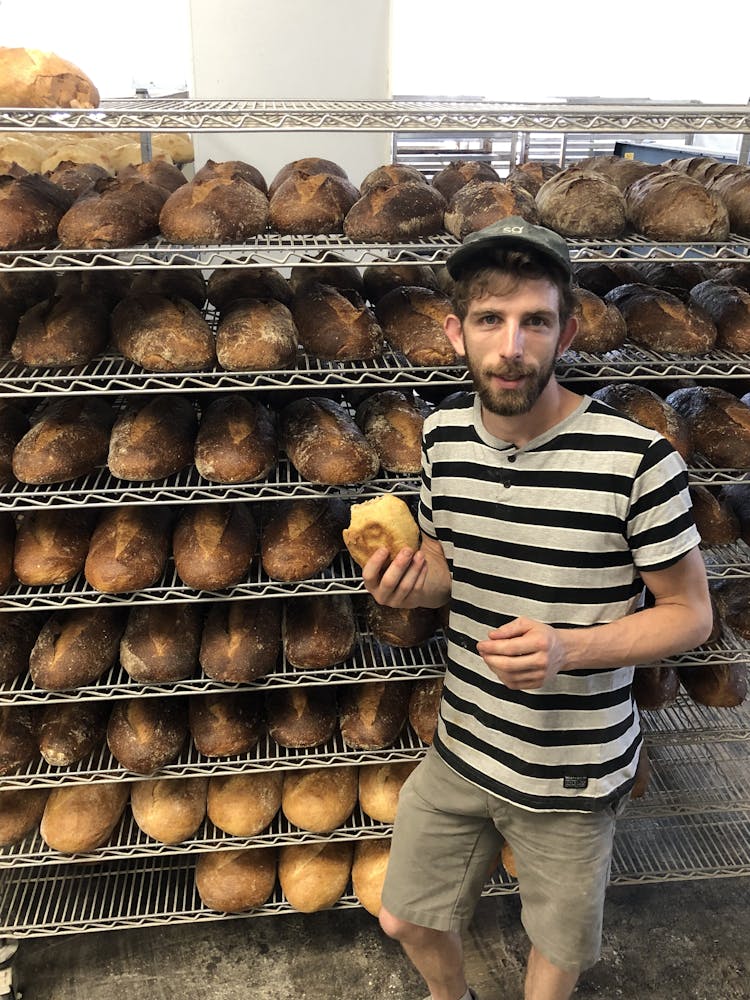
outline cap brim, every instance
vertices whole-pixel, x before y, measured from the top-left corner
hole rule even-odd
[[[465,244],[456,249],[446,261],[447,269],[451,277],[455,280],[459,278],[460,274],[469,264],[476,263],[483,257],[491,258],[492,251],[500,249],[518,249],[532,252],[536,255],[544,257],[564,272],[568,277],[572,277],[572,267],[571,262],[552,250],[540,246],[538,242],[521,237],[510,236],[492,236]]]

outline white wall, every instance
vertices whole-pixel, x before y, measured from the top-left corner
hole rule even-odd
[[[194,76],[192,95],[198,99],[287,100],[383,99],[389,96],[389,0],[275,0],[269,3],[254,0],[191,0]],[[270,180],[278,169],[291,160],[307,156],[323,156],[340,164],[357,185],[368,171],[391,159],[388,135],[371,133],[350,134],[303,131],[279,134],[196,135],[196,167],[209,156],[215,159],[241,158],[255,165]]]

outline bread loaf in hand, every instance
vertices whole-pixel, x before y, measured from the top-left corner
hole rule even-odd
[[[392,494],[384,494],[358,504],[353,504],[350,510],[350,524],[342,533],[344,542],[352,557],[359,566],[364,566],[374,553],[381,548],[387,549],[391,560],[405,547],[415,551],[419,546],[419,529],[406,503]]]

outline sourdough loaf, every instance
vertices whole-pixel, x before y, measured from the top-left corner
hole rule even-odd
[[[258,371],[284,369],[293,365],[297,357],[298,333],[291,311],[283,303],[270,299],[248,299],[234,300],[224,308],[217,328],[216,345],[217,360],[223,369],[231,371]]]
[[[393,745],[406,724],[411,683],[396,681],[375,681],[346,686],[340,697],[340,727],[343,740],[347,747],[355,749],[383,749]]]
[[[18,442],[29,429],[29,421],[27,415],[20,409],[11,403],[3,401],[0,405],[0,483],[5,483],[13,478],[12,461],[13,453]]]
[[[429,265],[421,264],[372,264],[364,268],[363,275],[363,294],[373,305],[388,292],[395,288],[403,286],[412,286],[423,287],[438,291],[439,287],[435,272]]]
[[[180,268],[161,268],[163,269],[145,270],[135,273],[128,289],[134,295],[149,293],[169,298],[182,298],[192,303],[199,310],[205,305],[207,294],[206,280],[200,271]],[[117,300],[125,296],[121,294]]]
[[[378,187],[372,189],[355,202],[344,220],[344,233],[352,240],[374,242],[396,242],[408,239],[435,235],[443,231],[443,217],[446,205],[444,197],[436,189],[422,182],[406,182],[386,188]]]
[[[39,721],[39,715],[26,706],[8,705],[0,705],[0,777],[15,773],[39,757],[37,738]]]
[[[542,185],[535,196],[541,224],[567,237],[585,238],[616,239],[624,233],[627,223],[625,198],[616,184],[604,175],[582,171],[572,167],[557,173]]]
[[[198,752],[207,757],[223,757],[247,753],[255,747],[262,733],[262,716],[259,696],[252,692],[231,692],[227,693],[212,693],[194,696],[189,699],[189,725],[193,742]]]
[[[740,287],[722,283],[715,280],[706,280],[693,286],[690,292],[690,299],[707,313],[717,329],[716,346],[733,352],[746,353],[750,351],[750,292]]]
[[[601,174],[613,182],[623,193],[630,184],[644,176],[660,172],[664,169],[660,164],[651,164],[642,160],[628,159],[614,155],[605,155],[603,156],[594,156],[576,161],[575,165],[577,169]]]
[[[728,468],[750,468],[750,408],[728,392],[713,386],[706,385],[678,389],[669,395],[666,400],[682,417],[689,426],[694,448],[716,466]]]
[[[0,616],[0,685],[8,685],[17,677],[26,671],[31,653],[39,633],[43,625],[45,616],[39,613],[22,612],[16,613],[6,612]]]
[[[297,159],[282,166],[273,178],[268,188],[268,195],[271,199],[280,186],[290,177],[302,174],[311,175],[323,174],[348,179],[347,173],[343,167],[332,161],[321,157],[311,156]]]
[[[640,709],[649,710],[654,710],[666,708],[676,700],[679,689],[679,675],[675,666],[668,664],[640,666],[635,670],[632,689],[635,702]]]
[[[451,301],[443,294],[429,289],[410,286],[404,286],[392,290],[380,299],[375,308],[375,315],[382,328],[387,340],[395,350],[403,353],[411,364],[419,366],[437,366],[456,364],[456,354],[444,331],[445,317],[453,312]]]
[[[67,210],[60,220],[56,230],[63,247],[100,249],[131,246],[150,239],[158,234],[159,214],[168,194],[167,190],[136,177],[108,178],[99,180]]]
[[[195,590],[219,590],[235,586],[246,579],[257,549],[257,532],[254,519],[247,504],[217,502],[185,506],[176,523],[172,545],[176,572],[183,583]]]
[[[271,227],[283,235],[298,234],[320,235],[341,232],[346,215],[359,197],[359,190],[346,179],[328,174],[308,174],[299,172],[291,175],[277,187],[270,201],[268,220]]]
[[[292,311],[301,344],[307,352],[321,359],[339,361],[367,359],[374,358],[383,351],[383,331],[358,292],[348,289],[338,289],[328,285],[310,283],[305,285],[296,293],[292,306]]]
[[[348,527],[344,529],[342,535],[344,542],[352,557],[359,566],[364,566],[378,548],[386,548],[392,560],[404,547],[416,551],[419,545],[419,528],[406,503],[392,494],[385,494],[358,504],[353,504],[350,510],[350,522]]]
[[[93,525],[89,511],[57,509],[41,509],[27,512],[18,524],[13,561],[13,568],[18,581],[27,586],[44,586],[61,584],[70,581],[83,569]]]
[[[410,724],[421,741],[431,746],[433,741],[438,719],[439,709],[443,691],[444,682],[443,677],[415,680],[411,691],[408,708],[408,715]]]
[[[352,887],[355,895],[365,910],[376,918],[379,914],[381,907],[381,897],[390,851],[390,839],[379,839],[377,840],[360,840],[355,845],[352,872]]]
[[[165,372],[198,371],[213,367],[216,357],[215,341],[211,329],[199,310],[186,299],[168,297],[149,292],[129,295],[118,303],[112,314],[112,344],[124,357],[147,371]]]
[[[198,855],[195,868],[195,882],[198,893],[205,907],[221,912],[238,913],[261,907],[271,896],[276,882],[276,847],[232,849]]]
[[[692,700],[700,704],[712,707],[729,708],[738,706],[746,700],[748,689],[748,663],[740,662],[738,663],[718,663],[695,666],[682,666],[678,668],[681,683]]]
[[[109,314],[103,301],[72,292],[65,295],[52,297],[34,305],[20,317],[15,337],[10,348],[11,358],[25,365],[66,367],[82,365],[91,360],[105,348],[109,337]]]
[[[24,788],[0,790],[0,847],[8,847],[17,843],[37,828],[41,819],[49,792],[48,788],[33,788]]]
[[[121,665],[133,680],[140,683],[166,683],[189,678],[195,675],[198,664],[198,654],[203,622],[202,610],[194,604],[137,605],[129,611],[126,626],[120,642],[119,653]]]
[[[68,854],[88,853],[106,844],[109,840],[122,816],[127,803],[130,790],[129,782],[115,782],[72,785],[54,788],[48,797],[40,825],[40,833],[46,844],[53,850]]]
[[[188,179],[178,167],[164,156],[156,155],[152,159],[145,162],[130,163],[118,170],[117,175],[119,179],[125,179],[131,177],[136,177],[165,190],[168,194],[188,183]]]
[[[188,777],[175,779],[151,779],[133,782],[130,799],[133,816],[139,828],[148,836],[161,843],[173,845],[181,843],[193,837],[205,818],[208,779],[204,777]]]
[[[704,486],[696,484],[689,489],[695,523],[701,536],[702,545],[719,545],[730,544],[740,539],[740,523],[728,504],[721,497],[716,495]]]
[[[285,772],[281,800],[281,809],[287,820],[298,828],[317,834],[328,834],[342,826],[352,814],[357,803],[358,779],[358,768],[354,766],[304,768]]]
[[[95,85],[84,72],[71,62],[52,52],[32,48],[16,47],[0,47],[0,107],[39,108],[53,107],[64,108],[95,108],[99,106],[99,94]]]
[[[169,241],[180,244],[228,244],[241,243],[264,231],[269,215],[269,203],[265,194],[243,176],[238,170],[226,177],[215,173],[200,179],[196,178],[172,192],[164,203],[158,218],[158,226],[163,236]]]
[[[395,820],[398,800],[401,789],[405,781],[418,765],[418,761],[376,764],[360,767],[358,794],[360,807],[365,814],[377,822],[392,824]]]
[[[413,398],[397,390],[387,390],[370,395],[358,406],[355,416],[356,422],[377,454],[382,467],[390,472],[418,474],[421,469],[421,446],[422,430],[425,417],[424,410],[417,405]]]
[[[641,425],[655,430],[668,440],[685,461],[689,460],[692,454],[692,444],[689,424],[671,405],[645,386],[635,383],[619,382],[604,386],[593,392],[593,398],[600,400]]]
[[[124,699],[116,702],[110,715],[107,730],[107,742],[111,753],[123,768],[141,774],[150,774],[177,760],[188,736],[187,706],[182,698],[167,696]]]
[[[195,465],[201,476],[209,481],[230,484],[250,482],[265,478],[276,465],[278,449],[276,421],[268,409],[254,398],[233,393],[212,400],[204,410],[195,443],[194,454]]]
[[[33,484],[47,484],[67,481],[90,472],[106,460],[110,431],[114,421],[114,414],[108,403],[100,399],[85,397],[75,397],[47,403],[30,429],[18,442],[13,453],[13,474],[22,482]]]
[[[611,290],[621,285],[644,283],[644,277],[641,269],[642,265],[638,265],[625,261],[589,262],[584,259],[574,263],[573,267],[576,284],[602,298]]]
[[[328,250],[319,257],[323,263],[312,265],[301,265],[292,267],[289,279],[289,285],[295,294],[308,284],[313,283],[327,285],[340,290],[350,290],[364,296],[364,284],[363,277],[358,267],[347,263],[345,258]]]
[[[456,192],[471,183],[484,182],[500,182],[500,176],[489,164],[478,160],[466,160],[464,161],[452,161],[436,173],[433,177],[431,183],[443,196],[449,205]]]
[[[41,716],[39,732],[39,746],[42,756],[49,765],[56,767],[68,767],[77,762],[82,760],[105,742],[108,708],[104,702],[62,702],[45,706]]]
[[[285,602],[283,628],[283,646],[285,658],[293,667],[301,669],[322,669],[344,661],[352,654],[356,640],[356,629],[352,598],[347,594],[304,595]]]
[[[574,315],[578,322],[578,326],[572,346],[572,350],[600,353],[617,349],[622,346],[626,338],[627,330],[625,321],[619,310],[613,303],[604,301],[598,296],[582,287],[577,287],[574,292],[575,300]]]
[[[272,671],[276,664],[281,646],[281,601],[272,598],[242,602],[218,602],[210,605],[203,628],[199,654],[200,663],[205,675],[219,681],[231,683],[248,683]]]
[[[307,579],[316,575],[329,566],[343,547],[341,533],[348,520],[348,507],[338,498],[288,500],[279,506],[263,524],[260,545],[262,567],[272,580],[291,581]]]
[[[511,183],[524,188],[534,197],[543,184],[561,171],[560,164],[550,161],[528,161],[519,164],[515,164],[510,168],[507,179]]]
[[[161,578],[166,564],[169,547],[170,511],[157,506],[108,508],[102,513],[93,532],[84,567],[86,582],[97,591],[108,593],[124,593],[136,591],[153,586]]]
[[[663,242],[725,241],[729,235],[729,219],[726,207],[718,195],[708,190],[696,179],[676,171],[669,170],[650,174],[632,183],[625,194],[629,221],[638,233],[650,239]]]
[[[324,397],[303,397],[287,405],[281,413],[281,436],[283,446],[290,461],[302,478],[313,483],[329,485],[342,485],[363,482],[371,479],[377,474],[380,464],[378,455],[343,405]]]
[[[45,172],[44,176],[77,199],[92,189],[97,182],[109,176],[109,171],[102,165],[98,163],[78,163],[72,160],[62,160],[52,169]]]
[[[444,215],[444,224],[447,231],[462,241],[470,234],[509,216],[519,216],[534,224],[539,221],[539,212],[533,196],[520,186],[516,186],[498,181],[473,181],[458,189],[449,202]]]
[[[252,184],[265,195],[269,191],[264,177],[260,170],[251,164],[239,160],[215,161],[209,158],[204,165],[194,174],[194,179],[201,181],[210,177],[225,177],[240,176]]]
[[[306,913],[314,912],[330,908],[341,898],[348,884],[353,860],[353,844],[346,842],[331,842],[327,843],[294,844],[284,845],[279,849],[278,870],[280,885],[288,903],[296,910]]]
[[[0,175],[0,250],[14,250],[31,249],[56,245],[59,225],[73,203],[73,195],[38,174],[28,174],[16,178],[8,175]]]
[[[679,354],[693,355],[707,352],[714,346],[717,334],[716,326],[705,312],[697,306],[685,303],[667,291],[640,283],[622,285],[607,293],[606,301],[615,305],[624,316],[629,340],[653,350]]]
[[[327,742],[333,735],[337,723],[336,703],[333,691],[322,687],[305,688],[286,688],[271,690],[267,693],[265,701],[269,736],[282,746],[293,748],[303,748],[319,746]]]
[[[436,609],[426,608],[392,608],[378,603],[368,595],[366,602],[366,614],[368,626],[373,636],[378,642],[399,647],[412,647],[425,642],[436,633],[438,625],[438,615]]]
[[[360,185],[360,191],[363,196],[376,188],[386,188],[405,183],[427,183],[425,176],[416,168],[406,164],[390,163],[374,168],[364,177]]]
[[[149,399],[136,398],[121,411],[113,426],[109,442],[107,465],[112,475],[122,480],[141,482],[158,480],[177,473],[191,463],[198,426],[196,408],[190,400],[174,394],[167,394]]]
[[[224,267],[215,269],[207,280],[207,299],[217,309],[222,313],[234,302],[241,299],[273,299],[286,305],[292,302],[292,293],[288,280],[278,271],[271,267]]]
[[[46,690],[65,690],[93,684],[114,664],[117,656],[120,639],[125,626],[125,616],[121,608],[63,608],[52,613],[41,629],[29,657],[29,667],[31,678],[36,687]]]
[[[220,830],[235,837],[254,837],[264,831],[272,822],[280,808],[283,777],[281,771],[260,771],[246,773],[212,776],[208,782],[207,813],[212,823]]]

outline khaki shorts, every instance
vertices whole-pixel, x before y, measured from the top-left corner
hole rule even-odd
[[[599,960],[604,899],[609,878],[615,820],[620,807],[610,805],[597,812],[535,812],[518,807],[485,792],[458,775],[431,749],[401,789],[387,874],[382,895],[383,906],[398,919],[438,930],[461,931],[468,923],[505,837],[514,852],[522,906],[522,923],[534,947],[551,963],[566,970],[585,969]]]

